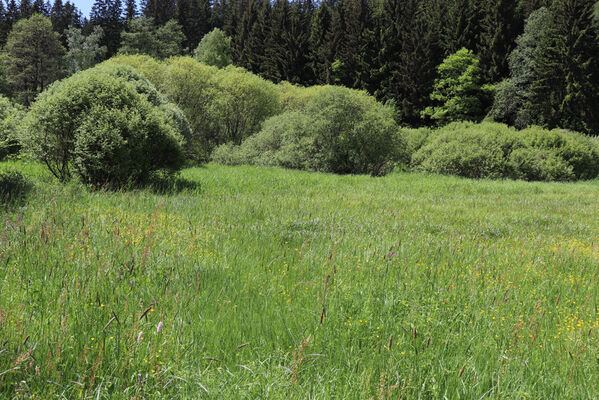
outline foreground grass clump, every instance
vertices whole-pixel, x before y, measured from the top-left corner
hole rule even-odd
[[[18,163],[4,166],[19,170],[37,186],[22,207],[1,215],[0,231],[0,393],[9,397],[121,399],[141,398],[226,399],[383,399],[387,398],[540,399],[594,399],[599,389],[598,243],[599,221],[595,218],[599,183],[544,183],[473,181],[452,177],[400,174],[375,179],[365,176],[338,176],[267,168],[214,166],[184,170],[181,177],[202,185],[161,196],[149,192],[91,192],[78,185],[59,186],[40,165]]]
[[[477,124],[467,122],[450,124],[429,135],[425,142],[412,156],[412,164],[416,170],[436,173],[456,175],[471,178],[508,178],[535,181],[560,181],[592,179],[599,175],[599,147],[593,139],[578,133],[561,130],[548,130],[538,127],[533,127],[518,131],[506,125],[488,122]]]

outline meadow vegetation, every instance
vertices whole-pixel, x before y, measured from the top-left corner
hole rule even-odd
[[[4,162],[1,170],[18,170],[35,186],[23,204],[5,209],[0,230],[0,392],[10,396],[112,399],[150,398],[377,399],[404,398],[594,398],[599,388],[597,288],[598,224],[594,217],[599,199],[597,181],[582,183],[534,183],[466,179],[398,172],[383,178],[331,175],[262,167],[227,167],[215,165],[184,170],[181,176],[198,186],[161,196],[147,191],[92,191],[78,184],[61,184],[38,163]]]

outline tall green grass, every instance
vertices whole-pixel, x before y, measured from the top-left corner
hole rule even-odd
[[[558,184],[475,180],[414,174],[393,174],[384,178],[328,175],[266,168],[210,166],[185,170],[182,177],[200,184],[179,192],[156,194],[151,191],[91,192],[77,184],[59,185],[36,164],[4,163],[0,168],[16,168],[36,183],[26,202],[3,207],[0,229],[0,398],[180,399],[524,399],[596,398],[599,391],[598,332],[599,182]]]

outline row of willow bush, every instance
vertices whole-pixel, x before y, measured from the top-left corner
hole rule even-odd
[[[412,147],[411,165],[413,169],[426,172],[456,175],[471,178],[505,178],[535,181],[564,181],[596,178],[599,174],[599,144],[595,139],[578,133],[562,130],[548,130],[538,127],[532,127],[518,131],[501,123],[485,122],[478,124],[465,122],[451,124],[433,132],[413,131],[408,133]]]
[[[221,69],[205,65],[189,57],[177,57],[162,61],[139,56],[120,56],[54,84],[40,95],[24,118],[25,111],[0,97],[0,158],[22,148],[44,163],[62,181],[75,174],[84,182],[99,186],[117,186],[148,181],[156,173],[172,174],[181,168],[185,161],[204,162],[210,160],[228,165],[251,164],[326,172],[383,175],[396,168],[477,178],[509,178],[531,180],[570,180],[595,178],[599,173],[599,147],[596,141],[577,133],[534,127],[519,131],[498,123],[455,123],[434,131],[426,129],[413,130],[400,128],[396,121],[396,111],[391,105],[383,105],[364,92],[336,86],[297,87],[286,82],[276,85],[240,68],[232,67]]]

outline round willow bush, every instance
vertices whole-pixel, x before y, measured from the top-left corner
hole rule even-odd
[[[561,181],[596,178],[599,174],[599,146],[589,138],[581,134],[562,130],[547,130],[536,126],[520,131],[502,124],[486,122],[481,124],[469,123],[457,123],[451,124],[431,134],[424,145],[412,156],[412,166],[417,170],[434,173],[457,175],[469,178],[508,178],[535,181]]]
[[[162,110],[160,98],[150,84],[137,75],[136,71],[100,67],[78,73],[67,79],[56,83],[38,97],[24,121],[23,142],[32,155],[47,165],[51,172],[61,180],[70,179],[73,170],[84,182],[98,186],[119,187],[129,184],[144,184],[154,171],[161,170],[173,172],[180,169],[184,160],[182,149],[184,139],[176,122]]]
[[[340,87],[329,86],[321,89],[319,96],[315,96],[307,102],[303,111],[290,111],[273,117],[267,120],[258,134],[247,139],[239,147],[228,145],[218,149],[214,156],[215,161],[226,163],[243,163],[263,165],[275,165],[290,168],[327,172],[381,175],[390,171],[395,162],[403,160],[406,147],[402,136],[397,134],[398,128],[394,120],[394,110],[377,102],[374,98],[363,92]]]

